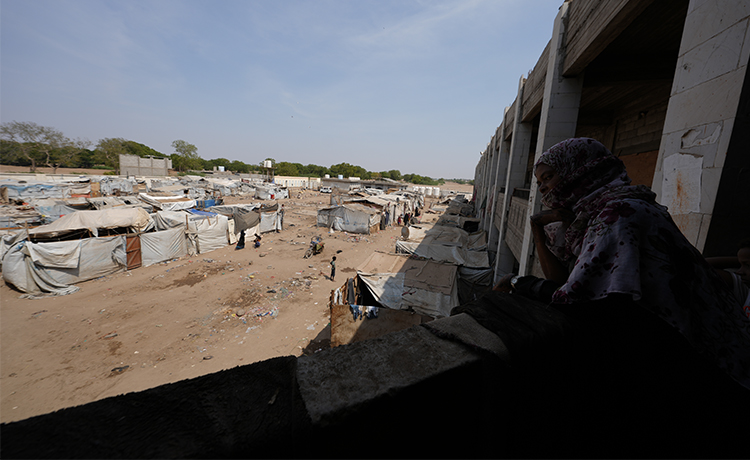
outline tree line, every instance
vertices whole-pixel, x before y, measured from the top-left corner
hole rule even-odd
[[[174,150],[172,154],[161,153],[143,144],[121,138],[103,138],[94,145],[89,139],[71,139],[52,127],[41,126],[31,122],[12,121],[0,124],[0,164],[26,166],[34,173],[39,166],[51,167],[55,173],[57,168],[109,169],[112,174],[119,174],[119,155],[124,154],[142,157],[171,158],[173,169],[183,173],[192,172],[211,171],[216,167],[223,167],[227,171],[239,173],[265,173],[264,160],[272,161],[274,175],[305,177],[323,177],[327,174],[331,176],[358,177],[365,180],[382,179],[403,180],[418,185],[443,185],[445,181],[415,174],[403,174],[398,170],[371,172],[360,166],[342,163],[328,167],[311,164],[306,165],[267,158],[257,164],[247,164],[241,161],[219,158],[207,160],[200,157],[196,146],[183,140],[174,140],[171,145]],[[474,183],[460,179],[451,179],[461,183]]]

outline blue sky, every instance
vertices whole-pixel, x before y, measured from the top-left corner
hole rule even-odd
[[[126,0],[0,0],[0,121],[29,121],[58,129],[70,138],[86,138],[95,143],[102,138],[120,137],[141,143],[167,154],[174,153],[170,143],[179,138],[195,145],[203,159],[224,158],[256,164],[265,158],[326,166],[346,162],[374,172],[393,169],[438,178],[472,178],[478,159],[516,95],[519,77],[528,74],[551,37],[553,22],[562,0],[329,0],[218,0],[214,1]]]

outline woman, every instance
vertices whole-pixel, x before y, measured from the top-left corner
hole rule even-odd
[[[558,143],[542,154],[535,166],[535,175],[543,204],[551,209],[531,216],[531,225],[540,264],[548,281],[535,281],[533,277],[503,277],[494,290],[507,290],[511,280],[528,290],[551,293],[552,304],[572,313],[577,305],[591,305],[602,299],[634,301],[678,329],[699,352],[709,356],[726,372],[745,387],[750,388],[750,322],[732,299],[731,293],[697,250],[685,238],[672,220],[666,208],[655,202],[655,195],[648,187],[631,185],[623,163],[595,139],[575,138]]]

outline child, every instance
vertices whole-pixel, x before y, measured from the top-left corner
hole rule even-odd
[[[331,269],[331,273],[330,277],[331,281],[334,281],[336,268],[336,256],[333,256],[331,262],[330,261]]]
[[[254,245],[254,246],[256,249],[260,247],[261,236],[258,234],[257,233],[255,238]]]

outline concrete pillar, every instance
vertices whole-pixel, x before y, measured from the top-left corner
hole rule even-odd
[[[490,152],[487,197],[487,204],[481,228],[488,234],[490,233],[493,217],[492,211],[494,208],[496,199],[495,198],[495,189],[497,182],[497,167],[499,155],[496,146],[496,134],[491,141],[488,148]]]
[[[530,149],[532,134],[532,127],[530,123],[522,123],[522,103],[525,80],[522,76],[519,81],[514,118],[514,125],[512,131],[512,138],[509,149],[506,169],[505,190],[503,197],[501,220],[499,226],[499,236],[494,274],[496,283],[504,274],[508,273],[513,269],[515,258],[506,242],[508,212],[512,198],[514,188],[520,188],[524,187],[526,168]]]
[[[667,206],[676,224],[692,244],[702,252],[706,246],[709,252],[732,251],[721,255],[734,255],[738,241],[746,235],[748,212],[747,189],[737,185],[750,183],[748,171],[747,138],[739,142],[737,135],[747,130],[747,108],[741,109],[742,99],[747,103],[747,95],[743,95],[750,51],[750,9],[746,3],[729,0],[703,1],[692,0],[688,9],[652,186],[659,202]],[[729,192],[722,200],[722,190]]]
[[[548,63],[535,157],[535,162],[545,150],[558,142],[575,136],[577,121],[582,89],[583,77],[569,78],[564,77],[561,73],[565,55],[565,35],[569,6],[567,1],[561,6],[555,21],[550,46],[550,55]],[[528,218],[525,225],[523,246],[519,272],[524,275],[531,274],[533,239]],[[532,176],[528,217],[541,210],[541,203],[537,189],[536,180]]]
[[[487,245],[490,263],[496,261],[497,248],[499,237],[498,223],[496,215],[498,210],[502,205],[503,197],[499,196],[499,191],[505,184],[508,161],[508,149],[504,140],[505,135],[504,124],[495,131],[494,143],[496,154],[495,168],[493,172],[495,179],[494,185],[492,189],[492,195],[493,199],[490,211],[489,225],[487,231]]]

